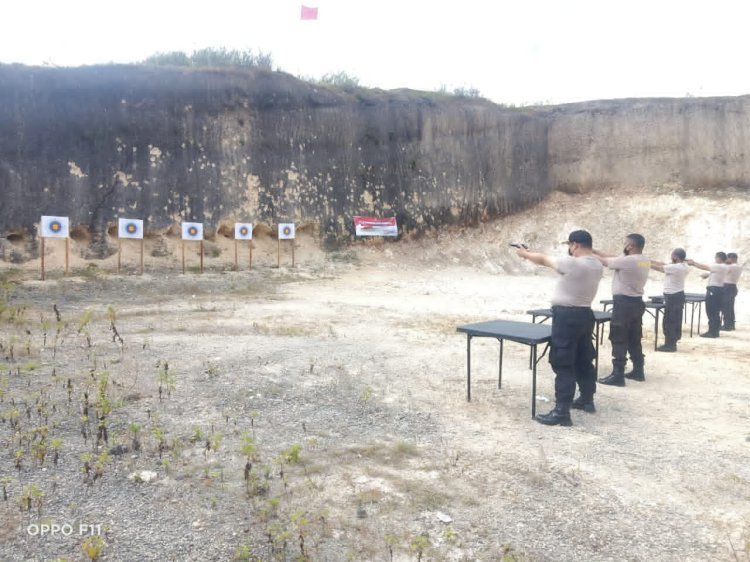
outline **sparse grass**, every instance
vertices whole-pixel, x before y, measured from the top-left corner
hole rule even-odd
[[[328,254],[328,260],[339,263],[359,264],[360,260],[359,256],[353,251],[349,250],[350,251],[336,252],[332,252]]]
[[[316,330],[314,327],[294,324],[290,325],[274,324],[276,325],[263,325],[253,321],[251,328],[253,333],[257,335],[270,336],[296,337],[316,335]]]

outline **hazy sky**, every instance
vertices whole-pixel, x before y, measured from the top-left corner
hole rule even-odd
[[[750,1],[720,0],[693,2],[689,0],[458,0],[454,2],[417,0],[307,0],[303,2],[284,0],[127,0],[4,0],[1,13],[0,62],[68,66],[113,62],[136,62],[156,52],[217,47],[269,51],[277,68],[298,75],[317,78],[328,72],[344,71],[359,78],[362,85],[388,89],[402,87],[431,90],[476,87],[483,96],[500,103],[564,102],[606,98],[706,96],[750,94],[747,33]],[[300,21],[301,4],[319,7],[318,21]]]

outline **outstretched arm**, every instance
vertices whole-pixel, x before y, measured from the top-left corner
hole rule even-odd
[[[657,261],[655,260],[651,260],[651,269],[653,269],[657,271],[664,272],[664,262]]]
[[[707,265],[696,262],[691,259],[687,259],[689,260],[686,260],[689,265],[706,271],[710,271],[710,267]]]
[[[600,258],[607,258],[616,257],[614,254],[608,253],[601,250],[595,249],[593,249],[592,252],[594,255]]]
[[[516,251],[517,255],[532,262],[536,264],[546,266],[555,270],[556,266],[553,260],[548,256],[544,254],[537,252],[533,252],[525,248],[521,248]]]

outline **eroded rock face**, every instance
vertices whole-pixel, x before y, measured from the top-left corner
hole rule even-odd
[[[647,188],[667,184],[681,187],[709,189],[731,186],[750,187],[750,96],[728,98],[637,99],[590,102],[557,106],[544,113],[549,121],[549,176],[552,189],[579,192],[598,188],[639,187]]]
[[[41,214],[66,215],[95,241],[121,217],[145,218],[147,230],[161,230],[183,220],[204,222],[209,231],[234,220],[271,224],[278,222],[314,223],[324,239],[343,240],[353,236],[352,216],[359,214],[397,216],[403,229],[417,231],[448,223],[470,223],[532,204],[548,193],[546,117],[509,111],[488,102],[409,92],[358,91],[345,93],[311,85],[285,74],[261,71],[192,70],[131,66],[110,66],[55,69],[0,65],[0,231],[24,230],[32,235]]]
[[[485,101],[409,91],[356,90],[345,92],[308,84],[283,73],[254,70],[197,70],[135,66],[107,66],[55,69],[0,64],[0,235],[33,238],[41,214],[67,215],[80,234],[93,242],[104,239],[119,217],[144,218],[147,231],[164,233],[183,220],[204,222],[208,234],[237,221],[253,222],[268,230],[274,223],[293,221],[320,234],[327,242],[352,238],[354,214],[397,216],[403,232],[418,232],[450,223],[470,224],[534,204],[554,189],[577,192],[601,188],[648,188],[665,184],[704,188],[750,185],[750,97],[602,101],[535,109],[509,110]],[[91,254],[105,256],[111,250],[101,245]]]

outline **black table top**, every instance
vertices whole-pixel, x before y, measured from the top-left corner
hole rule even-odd
[[[593,311],[596,322],[606,322],[611,320],[612,316],[612,311],[599,311],[595,310]],[[548,317],[552,316],[552,311],[549,307],[545,309],[537,309],[527,310],[526,313],[535,316],[544,316]]]
[[[685,293],[685,298],[686,302],[705,302],[705,294],[689,293]],[[653,302],[663,302],[664,295],[653,295],[648,298]]]
[[[645,301],[644,305],[648,308],[664,308],[664,303],[662,302]],[[614,299],[603,299],[599,301],[601,304],[608,305],[614,304]]]
[[[470,336],[495,337],[499,339],[505,339],[516,342],[531,345],[547,342],[551,339],[551,326],[547,324],[502,320],[495,320],[464,325],[458,327],[456,331],[465,333]]]

